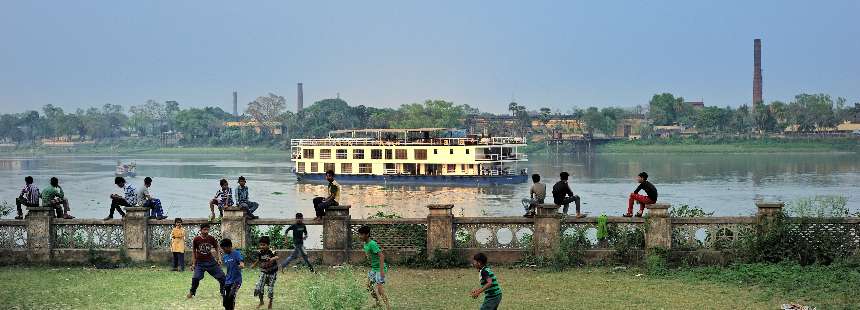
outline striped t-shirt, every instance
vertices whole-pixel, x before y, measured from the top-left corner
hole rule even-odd
[[[486,298],[490,298],[500,296],[502,292],[496,276],[490,268],[485,265],[480,271],[480,283],[483,288],[488,282],[492,283],[488,289],[484,291]]]
[[[33,184],[28,184],[22,189],[19,197],[26,199],[27,203],[37,205],[39,204],[40,192],[39,188]]]

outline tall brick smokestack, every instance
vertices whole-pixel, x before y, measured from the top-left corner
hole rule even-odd
[[[303,109],[303,87],[302,83],[297,83],[297,108],[296,112],[298,113],[302,111]]]
[[[238,116],[238,104],[237,95],[237,91],[233,91],[233,114],[234,116]]]
[[[753,105],[763,103],[762,94],[762,80],[761,57],[761,39],[754,39],[754,65],[753,88]]]

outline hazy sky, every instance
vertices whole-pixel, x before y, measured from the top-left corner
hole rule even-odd
[[[295,108],[296,82],[304,82],[305,104],[339,94],[351,104],[393,107],[434,97],[469,104],[489,112],[504,112],[511,98],[533,110],[544,105],[565,112],[573,107],[644,105],[655,92],[671,92],[689,99],[704,99],[706,105],[733,106],[751,102],[753,38],[763,38],[764,101],[789,100],[799,92],[822,92],[860,102],[860,1],[513,1],[114,1],[4,1],[0,4],[0,107],[3,112],[17,112],[51,103],[69,110],[111,103],[127,106],[141,104],[148,99],[179,101],[182,106],[218,106],[231,111],[231,91],[237,90],[242,105],[270,91],[286,97],[291,111]]]

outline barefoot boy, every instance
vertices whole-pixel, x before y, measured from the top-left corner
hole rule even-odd
[[[241,286],[242,282],[242,275],[241,271],[244,267],[244,259],[240,252],[233,250],[232,242],[229,238],[221,240],[220,245],[224,252],[223,261],[227,271],[225,282],[221,293],[222,295],[222,304],[226,310],[233,310],[235,307],[235,301],[237,293]]]
[[[472,298],[477,298],[481,293],[485,293],[485,298],[480,308],[482,310],[494,310],[498,308],[502,298],[502,292],[498,281],[494,273],[487,265],[487,256],[483,253],[479,253],[473,256],[472,264],[475,268],[480,270],[480,280],[481,288],[473,289],[470,294]]]
[[[219,282],[220,292],[224,292],[225,276],[221,268],[220,256],[216,239],[209,234],[209,224],[202,224],[200,227],[200,235],[194,238],[192,245],[192,260],[191,267],[193,271],[192,283],[190,291],[186,298],[191,299],[195,295],[200,281],[204,276],[204,272],[207,272]]]
[[[254,296],[260,297],[259,298],[258,310],[264,303],[264,298],[265,288],[268,287],[268,299],[269,297],[268,309],[272,309],[272,303],[274,291],[274,287],[277,277],[278,265],[277,260],[280,258],[269,248],[270,242],[270,238],[267,236],[262,236],[259,240],[259,250],[257,259],[252,265],[253,268],[259,265],[261,272],[260,276],[255,286],[254,292]]]
[[[371,295],[376,301],[377,306],[380,306],[380,297],[385,304],[386,309],[390,309],[389,301],[384,291],[383,286],[385,282],[385,274],[387,271],[387,265],[385,261],[385,257],[376,241],[370,239],[370,227],[366,226],[363,226],[358,230],[360,239],[364,244],[363,248],[366,255],[369,259],[371,264],[371,270],[368,274],[368,288],[371,292]]]
[[[640,206],[639,212],[634,215],[637,217],[642,217],[644,211],[645,205],[648,205],[656,203],[658,195],[657,189],[651,182],[647,181],[649,175],[645,172],[641,172],[636,178],[636,180],[639,184],[633,193],[630,194],[628,201],[628,206],[627,213],[622,216],[629,217],[633,216],[633,206],[634,202],[638,202]],[[642,189],[646,192],[647,196],[638,194]]]
[[[219,181],[220,189],[216,193],[214,197],[210,200],[209,204],[210,210],[210,215],[209,219],[211,223],[211,221],[215,220],[214,206],[217,205],[218,206],[219,214],[218,221],[220,221],[223,216],[223,209],[226,207],[233,206],[232,190],[229,186],[227,179],[222,179]]]

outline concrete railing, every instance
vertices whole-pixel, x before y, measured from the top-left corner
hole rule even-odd
[[[720,260],[720,251],[729,248],[745,234],[754,233],[782,212],[783,203],[760,203],[755,217],[718,217],[672,218],[668,216],[669,204],[655,204],[649,207],[647,217],[641,218],[609,217],[606,225],[608,233],[607,237],[597,238],[598,219],[593,217],[579,219],[561,216],[556,205],[540,205],[534,218],[512,217],[455,217],[452,213],[453,205],[428,205],[429,215],[423,218],[373,219],[351,219],[349,205],[330,207],[326,217],[320,221],[305,221],[312,233],[322,227],[321,248],[309,248],[313,260],[332,265],[363,260],[364,256],[357,234],[358,227],[370,225],[372,234],[393,261],[420,253],[432,256],[436,250],[457,251],[465,257],[479,251],[490,253],[496,263],[514,262],[528,255],[551,257],[565,237],[572,235],[585,236],[591,245],[585,250],[587,259],[602,259],[613,253],[622,246],[640,256],[650,249],[659,248],[674,252],[699,255],[703,261]],[[126,208],[127,214],[122,220],[59,219],[52,217],[50,208],[29,208],[26,220],[0,220],[0,263],[85,263],[92,251],[117,260],[123,253],[133,261],[167,262],[170,258],[169,247],[173,220],[153,220],[146,217],[144,208]],[[231,238],[235,244],[247,247],[252,243],[252,227],[259,227],[294,224],[294,219],[265,219],[247,220],[241,209],[225,208],[222,222],[212,224],[210,233],[217,238]],[[191,241],[199,230],[199,224],[206,223],[206,219],[183,219],[186,230],[186,250],[190,252]],[[822,225],[850,225],[852,231],[860,231],[860,219],[823,219]],[[847,246],[860,247],[860,240],[853,240],[854,244]]]

